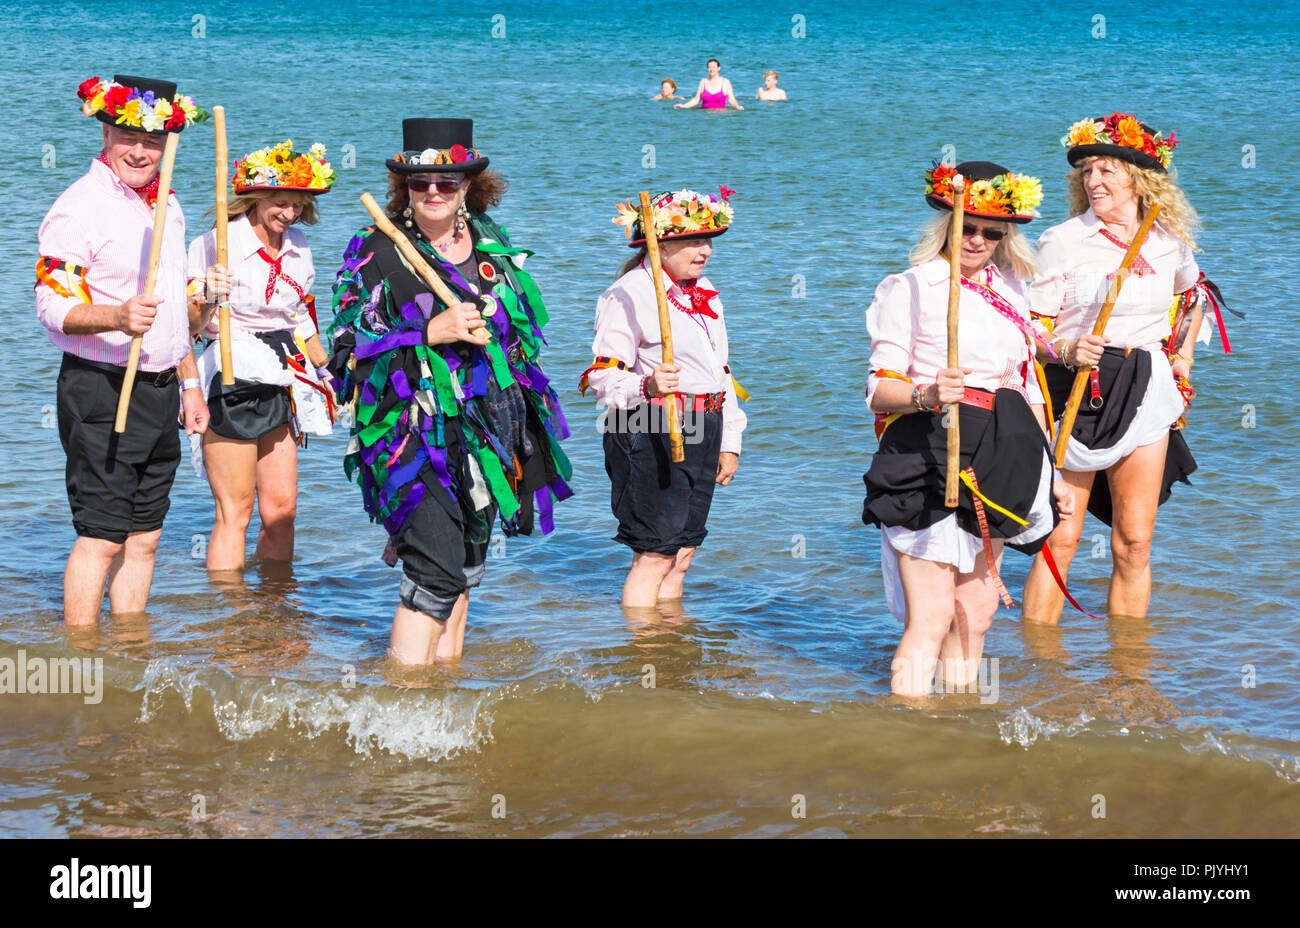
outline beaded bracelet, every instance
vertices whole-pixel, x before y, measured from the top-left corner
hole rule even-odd
[[[648,392],[647,386],[650,379],[650,375],[643,377],[640,383],[639,390],[641,397],[647,402],[649,402],[651,398]]]

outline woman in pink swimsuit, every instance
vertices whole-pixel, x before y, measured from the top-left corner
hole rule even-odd
[[[720,75],[720,62],[716,59],[710,59],[707,63],[708,77],[701,79],[695,95],[685,103],[674,104],[674,109],[699,107],[709,109],[726,109],[729,104],[739,111],[745,108],[736,101],[730,80]]]

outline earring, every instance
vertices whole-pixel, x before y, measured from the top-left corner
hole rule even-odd
[[[413,215],[410,205],[401,212],[405,220],[405,225],[408,229],[412,227],[413,223],[411,219],[412,213]]]
[[[462,230],[467,226],[465,221],[468,217],[469,213],[464,201],[462,200],[457,210],[456,215],[457,216],[456,225],[456,230]]]

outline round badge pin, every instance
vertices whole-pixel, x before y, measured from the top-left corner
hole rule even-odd
[[[494,281],[497,275],[495,267],[489,261],[485,260],[480,262],[478,269],[479,275],[482,280],[489,282]]]
[[[490,318],[495,315],[497,308],[497,303],[495,299],[488,298],[483,300],[483,308],[480,314],[485,318]]]

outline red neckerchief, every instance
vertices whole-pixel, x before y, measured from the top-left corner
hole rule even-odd
[[[667,294],[677,308],[689,314],[698,314],[717,319],[717,315],[709,306],[710,300],[720,293],[697,285],[689,286],[682,282],[674,281],[665,269],[664,274],[669,278],[670,282],[690,298],[690,307],[684,305],[674,298],[671,294]]]
[[[1140,250],[1131,267],[1132,273],[1138,276],[1143,276],[1156,273],[1154,269],[1141,255]],[[1100,229],[1101,234],[1109,241],[1126,251],[1130,244],[1112,233],[1103,225]]]
[[[152,181],[143,187],[131,187],[135,192],[145,199],[150,208],[154,207],[159,192],[160,182],[160,174],[156,173]],[[112,171],[112,166],[106,157],[106,153],[102,150],[97,159]],[[171,190],[169,194],[175,191]]]
[[[264,248],[259,248],[257,254],[270,265],[270,268],[265,296],[268,306],[273,295],[278,280],[283,280],[294,290],[301,300],[306,301],[306,296],[301,286],[289,276],[282,271],[281,266],[284,256],[284,251],[274,260]]]

